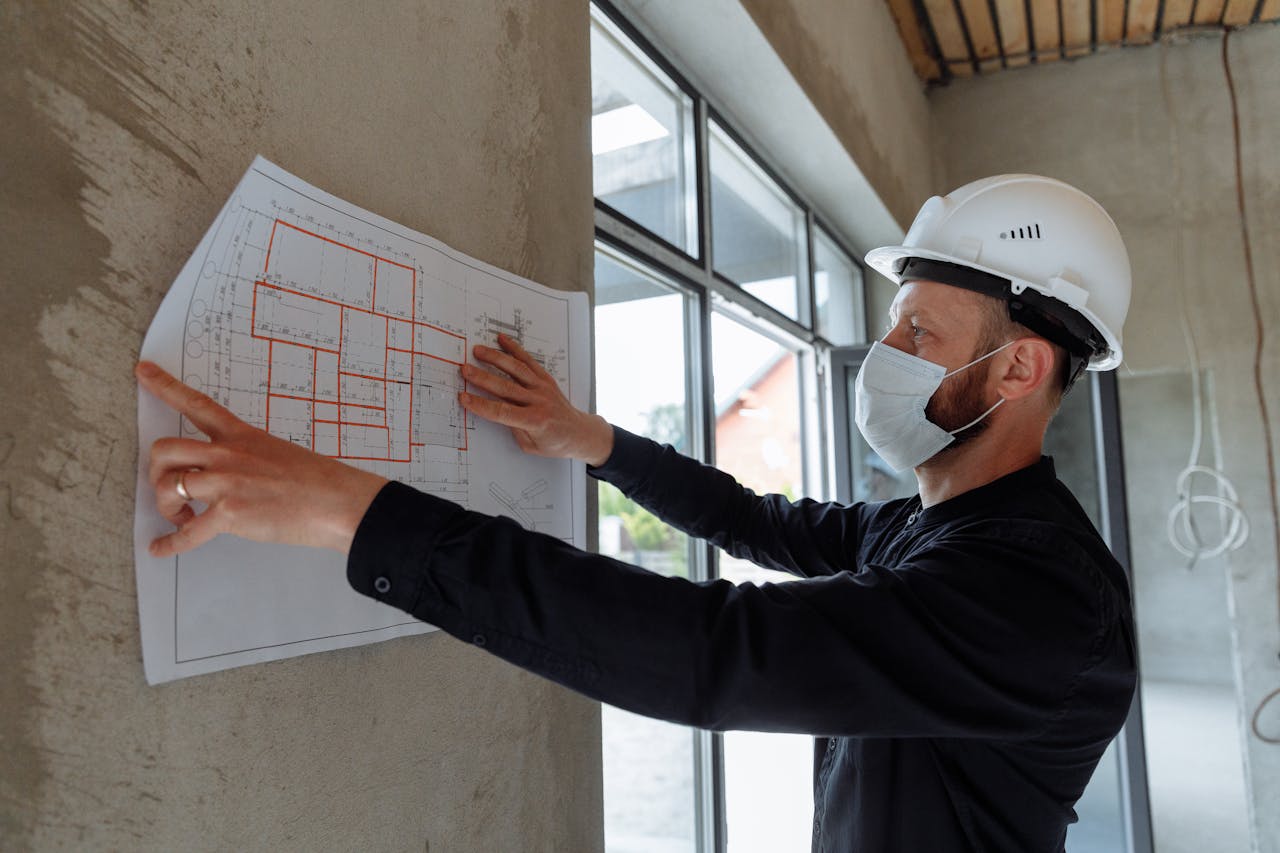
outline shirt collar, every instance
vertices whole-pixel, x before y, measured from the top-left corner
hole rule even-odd
[[[1003,476],[991,482],[960,494],[927,508],[918,511],[916,518],[917,524],[933,524],[951,520],[975,513],[1002,501],[1011,496],[1036,490],[1057,481],[1056,470],[1052,457],[1042,456],[1037,462]],[[919,495],[912,499],[919,506]]]

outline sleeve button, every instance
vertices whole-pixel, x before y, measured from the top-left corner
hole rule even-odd
[[[477,633],[473,636],[472,640],[475,645],[480,647],[484,647],[487,642],[486,637],[482,634]]]
[[[375,591],[381,594],[385,594],[390,591],[391,585],[389,579],[384,576],[380,576],[374,582],[374,587]]]

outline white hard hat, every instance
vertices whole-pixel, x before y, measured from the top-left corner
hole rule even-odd
[[[1114,221],[1092,197],[1060,180],[1030,174],[1005,174],[970,182],[945,196],[930,197],[920,209],[901,246],[880,247],[866,254],[866,263],[896,283],[925,277],[1002,297],[1009,301],[1012,318],[1085,358],[1091,371],[1117,368],[1122,358],[1122,329],[1130,301],[1131,273],[1127,251]]]

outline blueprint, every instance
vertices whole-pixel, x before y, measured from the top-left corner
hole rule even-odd
[[[495,346],[499,331],[515,337],[555,377],[576,407],[587,407],[590,377],[587,296],[547,288],[458,253],[442,243],[331,196],[259,157],[250,168],[171,287],[146,335],[141,354],[224,405],[248,423],[320,453],[490,514],[503,514],[534,530],[585,546],[585,473],[581,463],[522,454],[506,429],[466,415],[456,398],[464,386],[459,369],[477,342]],[[224,535],[191,552],[162,560],[148,555],[147,544],[173,527],[157,514],[146,474],[147,451],[154,440],[167,436],[202,437],[196,428],[150,395],[140,391],[135,553],[145,675],[152,684],[206,672],[429,631],[431,626],[353,591],[345,579],[345,557],[322,549],[256,543]]]

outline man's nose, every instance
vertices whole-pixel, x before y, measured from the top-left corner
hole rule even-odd
[[[904,352],[908,351],[910,340],[910,329],[904,324],[897,324],[890,328],[888,332],[880,339],[880,343],[900,351]]]

